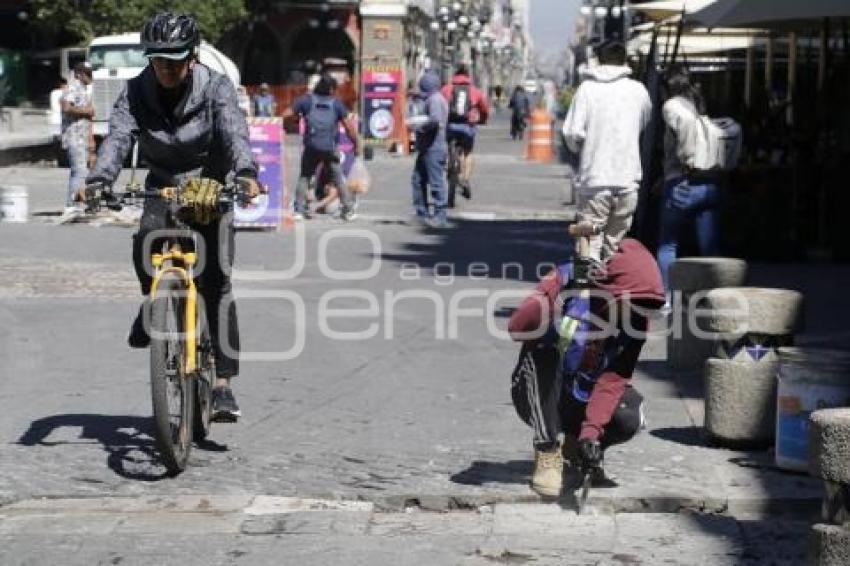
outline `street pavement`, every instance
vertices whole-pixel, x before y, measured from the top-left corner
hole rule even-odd
[[[821,496],[818,482],[774,469],[770,453],[733,451],[707,446],[701,435],[700,375],[670,373],[661,336],[649,341],[634,380],[647,401],[648,427],[631,442],[608,451],[605,467],[619,485],[591,491],[590,512],[578,518],[571,488],[558,503],[543,504],[530,490],[531,433],[513,412],[508,385],[519,347],[500,335],[511,310],[550,262],[563,261],[572,250],[564,226],[575,210],[564,204],[564,168],[522,161],[522,146],[509,140],[504,116],[481,131],[473,201],[460,200],[448,229],[439,231],[411,225],[409,180],[412,158],[379,155],[369,165],[374,184],[353,224],[322,217],[276,232],[240,231],[234,277],[245,358],[234,386],[245,416],[235,425],[214,425],[211,440],[195,448],[187,472],[171,479],[157,460],[151,432],[147,352],[127,349],[125,336],[140,300],[129,256],[132,228],[114,225],[52,224],[62,205],[68,170],[39,166],[0,167],[0,184],[27,184],[33,221],[22,225],[0,224],[0,356],[4,359],[0,392],[0,564],[184,563],[399,564],[801,564],[808,526]],[[773,266],[753,267],[757,279],[791,280],[805,291],[817,278],[801,280]],[[824,316],[807,326],[812,342],[825,339],[838,328]],[[288,143],[289,187],[294,187],[297,139]],[[832,307],[827,296],[814,294],[809,313]],[[362,309],[356,317],[322,317],[330,309]],[[332,338],[332,332],[367,334],[359,340]],[[835,267],[830,276],[847,278],[846,269]]]

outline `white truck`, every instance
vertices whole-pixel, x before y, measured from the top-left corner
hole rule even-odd
[[[144,56],[139,33],[126,33],[118,35],[103,36],[94,39],[89,46],[88,59],[93,68],[93,102],[95,109],[95,118],[93,124],[94,134],[97,139],[107,135],[109,118],[115,102],[128,80],[140,74],[149,62]],[[233,82],[234,86],[238,88],[240,83],[240,74],[236,65],[227,57],[207,42],[202,42],[199,51],[199,61],[214,70],[224,74]]]

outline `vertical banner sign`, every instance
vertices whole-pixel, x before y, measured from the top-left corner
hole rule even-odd
[[[396,66],[364,65],[363,70],[364,112],[364,135],[367,143],[380,144],[392,139],[399,126],[398,121],[398,112],[401,107],[400,100],[402,73],[400,68]]]
[[[253,156],[259,167],[258,182],[268,188],[268,194],[261,194],[251,205],[235,207],[234,222],[237,227],[263,227],[278,228],[282,222],[285,178],[284,171],[284,148],[283,119],[278,117],[273,118],[247,118],[249,129],[249,142]]]

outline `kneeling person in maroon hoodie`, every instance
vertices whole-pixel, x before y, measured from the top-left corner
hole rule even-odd
[[[509,330],[514,340],[523,341],[523,349],[512,379],[512,397],[519,414],[534,430],[535,464],[531,487],[541,495],[556,497],[561,493],[563,462],[559,437],[564,434],[564,455],[578,443],[578,464],[584,471],[593,471],[594,484],[604,479],[601,465],[604,451],[608,446],[625,442],[635,435],[642,425],[642,397],[631,384],[631,378],[645,340],[649,313],[664,306],[664,293],[658,266],[652,255],[637,240],[625,239],[609,260],[590,273],[590,299],[582,298],[573,275],[573,263],[566,263],[547,275],[511,316]]]

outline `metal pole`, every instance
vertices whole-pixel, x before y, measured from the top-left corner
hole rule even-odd
[[[765,66],[765,85],[768,95],[772,94],[774,85],[773,81],[774,53],[774,37],[772,33],[768,37],[766,45]]]
[[[787,93],[788,104],[786,112],[786,123],[791,126],[794,122],[794,114],[795,94],[797,79],[798,49],[798,35],[793,31],[789,36],[788,78]]]
[[[751,46],[747,48],[746,59],[745,84],[744,98],[747,108],[751,108],[752,98],[752,94],[753,78],[755,62],[755,48]]]

